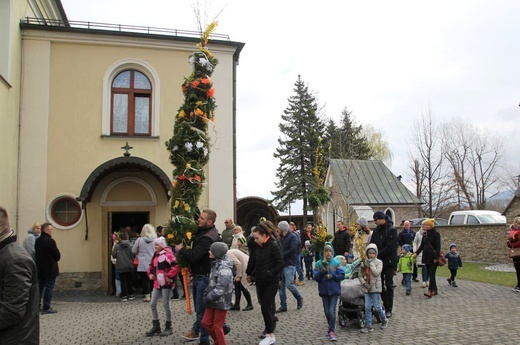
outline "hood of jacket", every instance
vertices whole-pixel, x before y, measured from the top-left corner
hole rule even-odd
[[[374,249],[376,252],[376,258],[378,254],[378,249],[376,244],[372,243],[371,243],[369,244],[368,244],[366,248],[365,253],[368,257],[368,250],[370,249]]]
[[[120,247],[125,248],[130,246],[130,241],[128,240],[121,240],[119,243]]]

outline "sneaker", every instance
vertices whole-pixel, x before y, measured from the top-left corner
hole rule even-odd
[[[270,345],[275,343],[276,341],[275,337],[274,336],[270,336],[266,334],[266,335],[264,339],[260,341],[259,345]]]
[[[295,284],[298,286],[301,286],[305,284],[305,281],[303,280],[299,281]]]
[[[303,297],[299,297],[301,298],[297,301],[297,309],[301,309],[303,306]]]
[[[260,339],[264,339],[266,336],[266,332],[265,329],[259,337]]]
[[[129,295],[128,298],[129,301],[135,300],[135,296],[133,295]]]
[[[198,340],[199,338],[199,334],[192,329],[192,330],[183,334],[182,335],[183,338],[189,340]]]
[[[328,337],[330,341],[337,341],[337,339],[333,331],[331,331],[328,333]]]
[[[422,288],[426,288],[426,282],[423,282],[422,284]]]
[[[382,321],[380,328],[382,329],[386,329],[388,324],[388,319],[386,319]]]
[[[121,302],[128,302],[128,297],[126,296],[121,297]]]
[[[53,308],[51,308],[44,310],[42,308],[41,314],[52,314],[57,313],[57,311],[52,309]]]
[[[227,324],[225,324],[223,325],[223,329],[224,335],[225,335],[229,334],[231,329]]]
[[[360,330],[361,333],[368,333],[373,331],[373,329],[370,325],[370,327],[365,327]]]
[[[416,278],[413,278],[413,282],[418,282],[420,281]]]
[[[171,297],[172,300],[179,300],[180,298],[179,293],[175,291],[174,291]]]
[[[512,291],[515,292],[519,292],[520,294],[520,287],[517,286],[517,287],[512,288]]]
[[[410,291],[406,291],[406,295],[410,295],[411,292]]]
[[[452,280],[449,278],[447,278],[447,281],[449,285],[452,285]]]
[[[249,311],[254,309],[253,305],[247,305],[246,307],[241,310],[245,311]]]
[[[458,287],[458,286],[454,280],[452,283],[452,287]]]

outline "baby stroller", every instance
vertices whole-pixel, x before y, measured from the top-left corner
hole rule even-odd
[[[364,292],[362,289],[361,282],[358,278],[361,263],[359,260],[355,265],[350,274],[341,284],[341,294],[339,299],[338,320],[340,326],[345,327],[350,320],[356,320],[359,328],[364,328],[366,323],[365,316],[365,307]],[[381,318],[380,315],[374,312],[373,315],[375,315],[378,321],[381,322]]]

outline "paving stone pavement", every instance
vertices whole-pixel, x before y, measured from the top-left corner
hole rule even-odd
[[[520,294],[511,291],[509,287],[465,281],[458,281],[459,288],[450,287],[444,278],[438,278],[439,295],[429,299],[423,296],[424,290],[419,283],[413,283],[411,295],[406,297],[404,287],[396,286],[393,315],[386,330],[381,330],[376,323],[373,333],[361,334],[355,321],[350,321],[344,328],[337,325],[336,332],[338,340],[336,344],[412,345],[423,344],[475,345],[484,344],[517,344],[514,328],[514,313],[520,304]],[[171,300],[174,334],[167,337],[145,337],[144,333],[151,327],[151,315],[149,304],[142,302],[141,298],[123,304],[114,296],[87,296],[55,296],[52,307],[60,312],[40,317],[40,344],[59,345],[81,344],[85,345],[114,344],[128,345],[149,344],[184,344],[180,334],[190,329],[195,317],[185,312],[185,300]],[[318,345],[331,343],[326,339],[325,332],[327,327],[316,282],[307,281],[299,289],[304,297],[304,307],[300,310],[296,310],[296,301],[288,291],[288,312],[277,314],[280,319],[276,331],[276,344],[301,344]],[[263,325],[259,304],[251,311],[229,311],[227,321],[232,330],[227,337],[227,344],[258,344]],[[252,299],[256,301],[255,287],[251,287]],[[163,326],[164,320],[160,302],[159,309]],[[398,284],[401,278],[399,274],[394,280]],[[199,342],[187,342],[186,345],[195,345]]]

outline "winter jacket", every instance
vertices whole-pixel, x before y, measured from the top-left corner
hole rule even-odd
[[[370,271],[370,282],[368,285],[366,282],[366,278],[361,274],[359,278],[363,286],[367,293],[382,293],[382,285],[381,274],[383,267],[383,262],[376,258],[371,260],[369,259],[362,261],[361,265],[361,271],[363,272],[365,267],[369,267]],[[373,244],[369,244],[367,247],[366,254],[369,249],[374,249],[378,252],[377,246]]]
[[[26,237],[23,242],[23,246],[29,254],[30,254],[34,261],[36,261],[35,248],[35,241],[40,236],[36,234],[33,229],[29,229],[27,237]]]
[[[38,273],[38,278],[43,279],[50,279],[55,278],[59,275],[59,271],[58,262],[60,260],[61,256],[60,252],[57,247],[55,240],[51,236],[46,233],[42,231],[41,235],[35,242],[35,248],[36,262]]]
[[[172,252],[170,248],[165,248],[159,252],[155,251],[147,271],[148,276],[153,275],[153,289],[167,288],[171,288],[175,286],[174,279],[180,269],[176,262],[176,259]]]
[[[422,240],[422,239],[424,236],[424,231],[425,230],[421,229],[416,233],[413,243],[413,252],[416,253],[421,244]],[[418,253],[416,257],[417,266],[418,265],[423,265],[422,258],[423,253]]]
[[[462,267],[462,262],[460,254],[457,252],[453,252],[450,250],[444,255],[447,260],[449,270],[450,269],[457,269],[460,267]]]
[[[423,253],[422,259],[422,263],[428,265],[433,265],[437,261],[440,254],[441,242],[441,238],[440,233],[438,233],[434,227],[430,230],[424,231],[423,237],[421,243],[421,244],[416,253],[418,254]]]
[[[507,241],[507,246],[510,248],[516,248],[520,247],[520,228],[515,228],[512,224],[510,227],[509,237]]]
[[[242,285],[247,288],[250,284],[247,280],[247,276],[246,271],[249,260],[249,256],[244,253],[238,249],[230,249],[226,255],[232,260],[233,264],[233,271],[235,274],[235,278],[239,278]]]
[[[150,264],[152,258],[155,252],[154,243],[155,238],[144,237],[140,237],[132,244],[132,253],[138,257],[138,261],[137,272],[146,272]]]
[[[131,244],[129,240],[122,240],[114,246],[112,250],[112,257],[117,260],[115,265],[118,272],[134,272],[133,261],[134,255],[132,252],[132,248]]]
[[[376,244],[378,250],[378,254],[377,258],[380,259],[385,267],[392,267],[396,268],[398,259],[397,252],[398,245],[397,230],[393,225],[392,221],[387,219],[386,223],[376,227],[372,234],[370,243]]]
[[[341,295],[341,282],[345,277],[345,272],[341,265],[341,261],[334,257],[334,250],[332,256],[328,261],[325,257],[317,262],[313,271],[313,277],[316,282],[318,282],[318,288],[319,296],[337,296]]]
[[[255,283],[260,286],[272,284],[277,284],[280,280],[280,274],[284,267],[284,262],[280,248],[275,238],[270,236],[266,242],[260,246],[256,243],[256,247],[250,257],[246,271],[246,275],[254,277]]]
[[[297,236],[293,231],[289,231],[281,238],[282,248],[282,253],[284,261],[284,267],[291,266],[296,266],[297,264],[299,252],[301,251],[301,246],[299,245],[299,241]]]
[[[233,242],[234,229],[236,226],[237,225],[233,224],[224,230],[223,230],[221,235],[222,241],[229,247],[227,248],[231,248],[232,240]]]
[[[334,240],[332,241],[332,245],[334,249],[334,252],[338,254],[339,255],[344,255],[346,251],[347,252],[350,252],[351,240],[350,232],[346,227],[342,230],[335,231]]]
[[[244,235],[242,231],[238,233],[233,235],[232,239],[232,243],[230,249],[238,249],[244,253],[248,255],[249,255],[248,245],[247,244],[247,240]]]
[[[398,272],[407,273],[413,273],[414,262],[415,264],[417,259],[413,258],[413,254],[409,252],[405,254],[400,256],[398,264],[397,269]]]
[[[232,305],[233,282],[234,280],[232,271],[233,263],[229,256],[225,255],[222,259],[217,259],[213,260],[208,284],[204,292],[203,305],[210,308],[222,310],[229,310]]]
[[[398,234],[398,244],[401,248],[404,244],[409,244],[411,245],[415,237],[415,232],[411,229],[406,229],[402,228],[404,229]]]
[[[193,238],[192,249],[182,248],[179,250],[179,254],[188,262],[192,275],[201,275],[208,276],[211,269],[211,261],[209,257],[209,250],[212,243],[221,240],[217,229],[213,226],[209,228],[199,228],[196,234]]]
[[[370,242],[373,231],[371,229],[368,234],[363,230],[358,230],[354,236],[353,241],[352,251],[353,257],[354,259],[358,259],[365,250],[367,246]]]
[[[35,262],[23,247],[16,243],[16,235],[6,239],[0,243],[0,344],[4,345],[26,345],[39,344],[39,307],[40,297],[38,287],[37,271]]]

